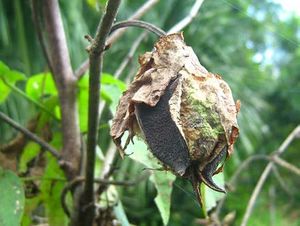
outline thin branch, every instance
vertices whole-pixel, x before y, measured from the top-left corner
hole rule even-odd
[[[99,108],[100,80],[102,69],[102,65],[103,53],[107,37],[108,36],[117,13],[120,4],[120,0],[109,0],[107,6],[106,11],[99,25],[93,42],[90,48],[90,52],[89,58],[90,62],[90,66],[89,73],[90,71],[89,82],[89,98],[88,121],[87,155],[85,176],[86,180],[84,186],[84,190],[82,196],[83,206],[86,206],[88,208],[81,209],[81,214],[84,219],[83,226],[88,226],[92,225],[93,220],[94,216],[94,177],[95,157],[98,134],[99,114]]]
[[[242,163],[237,169],[233,175],[228,182],[229,186],[233,186],[237,180],[237,179],[241,173],[245,171],[246,167],[247,169],[251,163],[258,160],[264,160],[268,161],[269,159],[267,155],[257,154],[259,155],[255,155],[251,156],[244,161]]]
[[[178,32],[182,30],[188,25],[189,25],[196,16],[204,0],[196,0],[190,11],[188,15],[174,26],[166,33],[170,34]]]
[[[255,203],[264,183],[272,169],[274,164],[274,162],[269,162],[268,164],[261,175],[251,195],[251,197],[248,203],[247,208],[242,221],[241,226],[246,226],[252,212]],[[299,137],[300,133],[300,125],[294,129],[280,146],[278,150],[274,152],[274,156],[278,156],[282,154],[287,148],[290,144],[295,138]]]
[[[275,164],[272,168],[273,173],[279,184],[283,191],[284,190],[287,194],[287,195],[291,197],[292,195],[292,194],[287,187],[285,182],[281,175],[280,174]]]
[[[47,151],[49,151],[55,158],[60,159],[61,157],[57,150],[54,148],[49,144],[27,129],[23,127],[3,113],[1,111],[0,113],[0,118],[8,124],[25,135],[27,137],[32,140],[38,144],[44,149]]]
[[[98,183],[99,184],[109,186],[107,185],[123,186],[127,187],[128,186],[134,186],[149,177],[149,175],[148,173],[140,176],[135,180],[129,181],[118,181],[106,179],[94,179],[94,183]],[[69,191],[74,189],[76,186],[85,181],[86,181],[84,177],[80,177],[76,178],[65,186],[62,191],[61,194],[60,200],[64,211],[69,218],[70,216],[70,210],[69,212],[65,199],[66,201],[66,196]]]
[[[59,121],[60,121],[52,112],[47,109],[44,105],[33,98],[29,96],[22,90],[6,81],[6,79],[2,78],[3,83],[9,87],[10,89],[24,98],[28,101],[32,103],[37,107],[41,109],[43,111],[50,115],[54,120]]]
[[[132,16],[127,19],[129,20],[136,20],[140,18],[154,6],[158,1],[159,0],[149,0],[139,8]],[[123,35],[126,29],[121,29],[111,35],[107,41],[108,44],[110,45],[116,41],[119,38]]]
[[[136,27],[143,28],[149,31],[154,33],[159,36],[164,36],[167,34],[163,30],[150,23],[144,21],[138,20],[127,20],[125,21],[121,21],[117,23],[114,24],[111,29],[110,33],[112,33],[117,30],[121,28],[130,27]]]
[[[127,19],[129,20],[136,20],[140,18],[154,6],[158,1],[159,0],[149,0],[139,8],[132,16]],[[79,79],[80,79],[82,75],[86,72],[89,67],[89,59],[87,59],[87,60],[83,62],[75,72],[75,76]],[[108,39],[107,42],[110,45],[114,43],[116,41],[124,34],[125,30],[126,29],[120,29],[112,34]]]
[[[230,188],[234,187],[235,184],[238,178],[242,172],[246,172],[245,171],[249,166],[249,165],[255,161],[260,160],[269,160],[268,156],[259,154],[257,155],[255,155],[251,156],[244,161],[242,163],[231,177],[226,186],[230,187]],[[223,208],[227,196],[225,195],[218,203],[215,211],[217,216],[219,216],[222,208]]]
[[[272,158],[271,156],[271,161],[275,162],[275,163],[284,168],[290,171],[291,172],[295,173],[296,175],[300,176],[300,168],[299,168],[292,164],[288,162],[277,156],[273,156]]]

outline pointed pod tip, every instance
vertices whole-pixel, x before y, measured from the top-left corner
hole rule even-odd
[[[200,177],[203,182],[209,187],[214,190],[218,192],[226,193],[226,191],[218,186],[212,179],[212,176],[210,175],[205,175],[201,173],[200,172]]]

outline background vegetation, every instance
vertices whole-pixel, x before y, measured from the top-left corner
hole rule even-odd
[[[184,36],[187,44],[193,48],[203,65],[211,72],[222,75],[223,79],[229,83],[235,99],[240,99],[242,104],[239,116],[240,134],[234,153],[225,166],[224,177],[228,192],[225,199],[216,207],[214,201],[207,201],[214,209],[209,208],[211,217],[230,225],[240,225],[243,218],[254,187],[270,159],[258,158],[241,168],[247,159],[252,156],[270,156],[299,123],[300,109],[300,18],[296,15],[286,15],[279,4],[266,0],[219,0],[217,1],[204,1],[199,12],[184,30]],[[62,145],[62,140],[58,94],[39,43],[32,18],[31,1],[13,0],[2,0],[0,6],[0,111],[41,137],[59,150]],[[8,219],[6,206],[0,205],[0,223],[4,225],[37,225],[45,222],[51,225],[68,225],[68,219],[61,206],[60,198],[67,181],[55,158],[32,141],[26,139],[0,119],[0,175],[0,193],[19,201],[19,218]],[[99,133],[99,139],[95,172],[96,177],[100,177],[107,153],[114,147],[109,136],[109,124],[120,96],[138,68],[138,55],[151,50],[157,37],[152,34],[146,35],[131,58],[126,58],[132,47],[143,32],[140,28],[131,28],[105,52],[102,80]],[[164,214],[159,212],[154,201],[157,191],[151,180],[145,179],[138,180],[145,166],[139,163],[139,156],[120,160],[119,155],[114,162],[113,180],[121,181],[137,181],[133,186],[110,186],[97,202],[99,214],[113,213],[109,221],[116,219],[124,225],[130,223],[136,225],[162,225]],[[300,213],[299,176],[280,164],[275,164],[258,197],[248,225],[300,225]],[[88,56],[85,49],[89,43],[83,37],[87,34],[94,34],[100,17],[104,9],[105,1],[87,0],[59,0],[60,7],[70,53],[71,63],[75,71]],[[169,225],[197,225],[205,223],[204,216],[196,201],[190,185],[187,181],[176,179],[172,192]],[[169,0],[157,2],[142,18],[167,31],[189,14],[194,1]],[[78,83],[77,101],[79,108],[80,131],[85,141],[87,131],[88,77],[86,73]],[[145,1],[122,0],[117,17],[117,21],[129,18]],[[281,157],[291,164],[298,167],[300,140],[295,140]],[[13,183],[25,197],[4,189]],[[118,70],[124,59],[130,59],[125,70]],[[68,192],[67,205],[71,206],[71,196]],[[133,146],[131,150],[138,152],[141,147]],[[117,193],[122,202],[117,202]],[[6,202],[2,196],[0,203]]]

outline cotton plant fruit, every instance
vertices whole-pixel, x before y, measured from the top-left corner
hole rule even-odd
[[[139,58],[140,67],[133,81],[120,99],[112,125],[110,133],[122,156],[127,146],[135,135],[139,135],[145,142],[154,156],[161,162],[165,169],[171,171],[176,175],[190,180],[201,204],[200,186],[202,182],[215,191],[225,192],[224,188],[220,188],[212,179],[213,175],[222,171],[224,161],[233,151],[233,146],[239,132],[237,121],[237,114],[239,110],[239,102],[235,103],[229,86],[220,76],[207,71],[200,63],[192,48],[185,44],[182,33],[178,33],[160,37],[152,52],[147,52]],[[125,145],[122,145],[121,139],[125,131],[129,132]]]

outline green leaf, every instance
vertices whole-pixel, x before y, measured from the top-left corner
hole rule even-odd
[[[89,81],[89,77],[88,75],[84,75],[80,80],[78,83],[78,94],[77,98],[79,114],[79,117],[80,131],[83,132],[87,131],[88,113],[88,93]]]
[[[121,202],[119,200],[117,204],[113,207],[115,215],[116,215],[116,217],[122,226],[130,226],[130,224],[125,213],[125,211]]]
[[[120,80],[116,78],[112,75],[111,74],[103,73],[101,77],[101,84],[116,85],[119,89],[119,90],[123,92],[124,91],[126,90],[126,84]]]
[[[0,226],[16,226],[20,224],[24,209],[24,205],[25,199],[23,187],[22,183],[20,179],[16,174],[9,170],[5,170],[0,167],[0,189],[1,193],[0,200]]]
[[[9,94],[11,90],[9,86],[6,84],[9,83],[10,85],[14,85],[17,81],[24,80],[26,79],[26,76],[22,73],[17,71],[11,70],[9,68],[6,64],[1,61],[0,62],[0,103],[4,101],[7,97]]]
[[[34,142],[28,142],[25,147],[23,151],[20,159],[19,168],[19,172],[21,172],[22,173],[27,171],[27,163],[31,161],[32,159],[36,157],[40,150],[40,146]]]
[[[97,10],[98,12],[100,6],[101,7],[103,8],[105,5],[107,1],[108,0],[86,0],[87,4],[91,7]]]
[[[49,221],[48,222],[50,226],[58,226],[56,225],[64,226],[68,225],[68,219],[65,215],[60,203],[60,197],[62,190],[65,185],[65,177],[63,172],[58,164],[57,159],[52,156],[51,154],[47,153],[47,164],[40,187],[41,195],[42,200],[43,200],[47,216]],[[61,145],[61,138],[60,134],[55,133],[53,137],[51,144],[56,147]],[[50,178],[54,178],[51,181]]]
[[[55,96],[57,95],[57,91],[54,80],[53,79],[50,73],[42,73],[31,76],[26,83],[26,93],[31,97],[36,100],[38,100],[42,97],[46,95],[51,95]]]
[[[5,81],[13,84],[18,81],[22,80],[26,80],[26,76],[22,73],[14,70],[11,70],[6,64],[1,61],[0,62],[0,77],[1,79],[5,79]]]
[[[111,75],[106,73],[103,73],[101,79],[101,86],[100,95],[101,99],[105,101],[106,103],[110,105],[110,110],[114,113],[118,104],[118,103],[123,91],[126,89],[126,84],[121,81],[115,78]],[[81,132],[83,132],[87,131],[88,104],[88,95],[89,81],[89,77],[87,74],[82,77],[78,83],[78,93],[77,100],[79,108],[79,112],[80,128]]]
[[[157,190],[157,195],[155,199],[155,202],[160,212],[164,225],[167,225],[169,220],[170,215],[171,195],[173,186],[173,182],[174,182],[176,178],[175,175],[171,174],[170,172],[164,171],[160,171],[153,173],[150,177],[150,182],[151,180],[154,184]]]
[[[203,198],[203,211],[205,215],[217,205],[217,202],[223,198],[225,194],[218,192],[215,191],[209,188],[209,187],[202,183],[201,186],[201,194]],[[224,174],[221,172],[213,177],[214,182],[220,187],[224,187],[225,185]]]
[[[115,113],[117,105],[118,105],[119,101],[120,98],[122,94],[126,89],[126,84],[120,80],[112,76],[111,74],[103,73],[101,79],[101,98],[105,100],[106,102],[110,104],[110,109],[112,113]]]
[[[150,172],[153,174],[150,177],[150,181],[154,184],[157,191],[157,195],[155,199],[155,202],[160,212],[164,225],[168,224],[170,214],[171,196],[173,185],[174,180],[175,181],[176,177],[171,173],[167,171],[154,170]],[[156,169],[161,169],[162,167],[157,159],[153,156],[151,152],[147,150],[146,144],[140,140],[134,138],[134,145],[130,143],[127,149],[129,152],[129,157],[138,162],[144,165],[149,168]]]
[[[78,103],[79,117],[80,131],[83,132],[87,131],[88,113],[88,90],[86,89],[81,89],[79,92],[77,99]]]
[[[1,92],[0,99],[0,103],[4,102],[7,97],[8,96],[10,92],[10,88],[3,82],[4,81],[0,79],[0,94]]]

